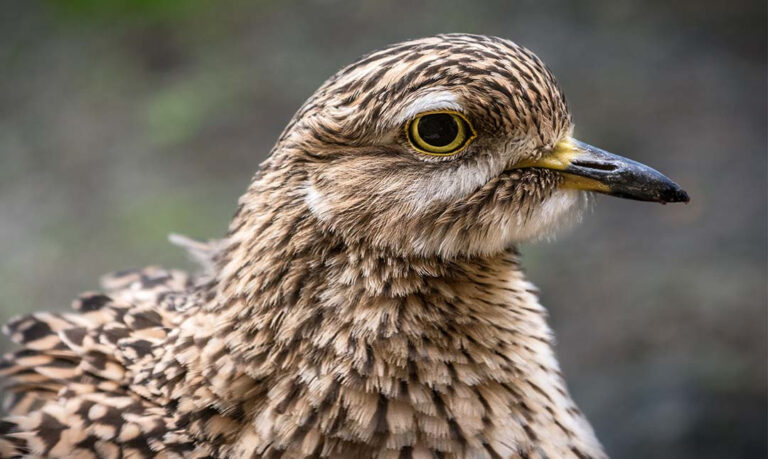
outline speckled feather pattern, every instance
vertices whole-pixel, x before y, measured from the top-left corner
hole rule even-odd
[[[591,428],[570,397],[553,352],[553,338],[535,288],[524,277],[514,245],[546,234],[575,215],[585,199],[579,192],[558,188],[561,178],[551,170],[511,170],[510,165],[543,155],[573,129],[564,98],[549,71],[534,54],[504,39],[453,33],[399,44],[363,57],[328,80],[292,119],[243,197],[225,238],[206,245],[178,238],[205,266],[195,275],[153,267],[106,276],[103,293],[86,293],[75,301],[73,313],[37,313],[13,320],[4,330],[22,348],[6,356],[0,367],[8,415],[0,424],[1,457],[250,457],[410,458],[605,457]],[[435,158],[417,154],[408,145],[401,125],[424,109],[461,110],[479,133],[476,142],[453,158]]]

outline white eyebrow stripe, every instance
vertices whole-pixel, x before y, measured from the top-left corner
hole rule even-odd
[[[397,124],[401,124],[411,119],[421,113],[438,110],[447,110],[462,111],[462,107],[458,102],[455,94],[449,91],[433,91],[418,98],[403,110],[396,119]]]

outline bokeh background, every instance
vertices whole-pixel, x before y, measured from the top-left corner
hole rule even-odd
[[[0,18],[0,320],[25,311],[65,309],[79,291],[96,288],[98,275],[114,269],[154,264],[188,267],[184,255],[165,241],[172,230],[200,238],[222,236],[239,196],[290,116],[324,79],[365,52],[399,40],[444,32],[471,32],[508,37],[536,51],[554,71],[569,98],[580,139],[657,167],[682,184],[693,196],[690,205],[657,205],[600,197],[583,224],[552,242],[524,246],[524,265],[541,290],[559,340],[558,351],[574,397],[588,415],[609,452],[619,458],[765,458],[768,413],[766,391],[767,218],[766,157],[766,1],[482,1],[299,1],[5,0]]]

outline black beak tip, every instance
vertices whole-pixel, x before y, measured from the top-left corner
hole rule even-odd
[[[690,200],[688,193],[676,184],[672,186],[660,193],[659,198],[660,203],[675,203],[679,202],[688,203]]]

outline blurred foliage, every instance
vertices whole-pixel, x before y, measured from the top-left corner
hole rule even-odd
[[[211,0],[47,0],[48,5],[57,17],[79,21],[88,19],[92,20],[137,19],[160,21],[160,20],[173,21],[186,16],[197,15],[211,7]]]
[[[765,1],[584,1],[338,0],[279,1],[273,0],[7,0],[0,18],[0,277],[0,322],[26,310],[65,309],[78,292],[95,288],[98,275],[111,270],[151,264],[186,266],[185,255],[165,241],[171,231],[209,239],[223,234],[238,197],[293,112],[332,72],[365,52],[399,40],[443,32],[472,32],[508,37],[535,50],[552,69],[565,90],[577,124],[578,138],[652,165],[683,184],[693,198],[688,206],[655,206],[599,197],[584,223],[553,241],[523,246],[524,266],[540,289],[559,340],[558,352],[571,389],[613,457],[766,457],[766,390],[768,246],[766,68],[768,38]]]

